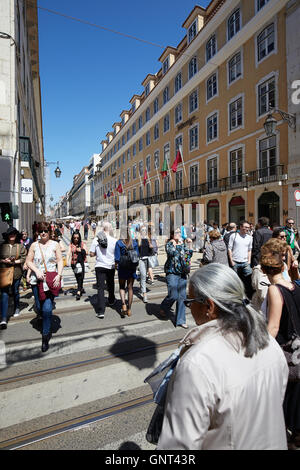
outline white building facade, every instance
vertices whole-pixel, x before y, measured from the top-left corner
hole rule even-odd
[[[29,3],[19,0],[1,0],[0,5],[0,146],[0,203],[11,203],[14,210],[12,224],[19,229],[26,228],[31,234],[31,228],[34,221],[44,218],[45,205],[44,158],[40,84],[37,1],[33,0]],[[0,215],[0,234],[7,228],[7,224],[2,221]]]

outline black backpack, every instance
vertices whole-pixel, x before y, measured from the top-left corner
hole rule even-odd
[[[108,243],[107,238],[105,233],[103,232],[99,232],[98,236],[97,234],[98,242],[98,243],[100,247],[105,249],[106,247],[107,249]]]

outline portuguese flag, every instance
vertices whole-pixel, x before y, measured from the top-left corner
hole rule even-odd
[[[164,159],[163,165],[161,171],[161,175],[163,179],[167,176],[168,170],[168,164],[166,159]]]

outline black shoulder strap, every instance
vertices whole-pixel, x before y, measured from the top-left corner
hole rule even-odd
[[[288,293],[289,292],[288,296],[291,301],[291,305],[290,303],[286,302],[285,303],[286,308],[290,317],[291,322],[293,326],[295,333],[300,336],[300,305],[297,303],[296,298],[296,294],[300,292],[300,287],[298,283],[294,282],[293,281],[294,289],[295,290],[291,290],[287,289]],[[284,299],[286,298],[286,289],[281,289],[282,286],[280,284],[276,284],[280,291]]]

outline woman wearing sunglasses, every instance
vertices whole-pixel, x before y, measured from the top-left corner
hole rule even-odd
[[[191,450],[260,449],[287,449],[285,426],[282,406],[288,375],[288,368],[284,354],[274,338],[268,334],[265,320],[249,304],[242,282],[234,271],[228,267],[213,263],[199,269],[192,275],[189,285],[189,298],[184,302],[190,309],[197,326],[190,331],[181,342],[185,347],[168,386],[162,430],[158,444],[158,450],[177,449]]]
[[[293,251],[290,245],[287,244],[287,236],[285,230],[283,229],[285,228],[277,227],[273,230],[272,239],[277,239],[286,242],[286,249],[285,258],[284,260],[287,266],[287,270],[291,280],[295,280],[299,279],[298,262],[294,256]]]
[[[179,228],[172,232],[171,231],[171,236],[166,245],[167,260],[164,267],[168,289],[168,294],[160,305],[160,316],[166,318],[173,304],[176,302],[176,326],[179,326],[183,328],[188,328],[186,321],[184,300],[186,299],[187,274],[184,266],[186,258],[189,261],[193,254],[192,245],[192,239],[187,238],[184,243],[181,237],[181,229]],[[184,244],[187,243],[188,247]]]
[[[43,222],[38,224],[38,231],[40,239],[31,245],[26,261],[27,265],[32,272],[31,284],[39,284],[43,283],[43,296],[39,285],[40,308],[43,319],[42,340],[42,352],[46,352],[49,347],[49,341],[51,337],[51,322],[54,296],[53,291],[58,289],[61,281],[63,268],[63,261],[60,247],[58,243],[51,239],[51,226],[47,223]],[[52,273],[56,273],[56,275],[53,274],[53,282],[51,287],[48,286],[46,282],[46,272]]]

